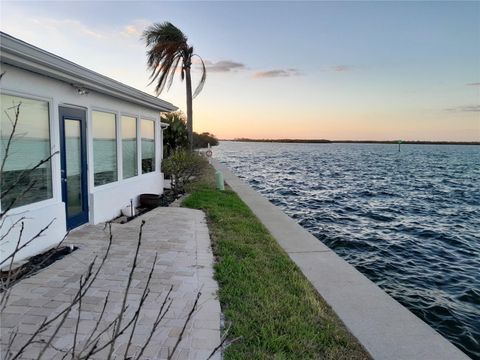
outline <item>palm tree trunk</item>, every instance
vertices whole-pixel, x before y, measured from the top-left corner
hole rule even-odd
[[[190,67],[185,68],[186,82],[186,90],[187,112],[187,124],[188,138],[190,151],[193,151],[193,121],[192,98],[192,87],[191,80]]]

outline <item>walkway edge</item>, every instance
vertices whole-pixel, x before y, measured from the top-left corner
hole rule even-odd
[[[213,158],[210,163],[218,170],[222,172],[226,182],[248,206],[297,265],[303,273],[351,332],[374,359],[397,360],[430,360],[443,360],[470,359],[466,355],[428,325],[391,297],[293,220],[231,172],[227,167]]]

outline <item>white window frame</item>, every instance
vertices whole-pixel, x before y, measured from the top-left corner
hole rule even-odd
[[[151,172],[145,173],[142,172],[141,175],[145,175],[147,176],[150,174],[154,173],[158,173],[158,154],[158,148],[159,144],[157,134],[157,130],[159,122],[155,118],[148,116],[142,116],[140,115],[140,152],[141,152],[141,143],[142,139],[141,128],[141,121],[144,120],[152,121],[154,124],[154,140],[155,148],[154,152],[155,160],[154,162],[155,170]],[[142,154],[140,153],[140,162],[142,159]],[[142,170],[141,167],[141,163],[140,166],[140,170]]]
[[[61,198],[60,169],[60,141],[59,136],[55,136],[58,132],[58,119],[57,113],[54,112],[55,106],[53,97],[45,97],[34,94],[7,89],[2,88],[1,95],[6,95],[25,98],[30,100],[43,101],[48,104],[48,119],[50,148],[50,154],[57,153],[50,158],[51,184],[51,188],[52,194],[51,198],[46,199],[12,208],[8,212],[9,215],[14,215],[37,209],[57,203]],[[0,199],[0,212],[2,209],[2,204]]]
[[[140,146],[141,146],[139,139],[139,134],[141,130],[140,127],[140,123],[138,114],[134,114],[127,112],[119,112],[120,132],[120,147],[122,151],[121,163],[122,175],[121,181],[131,181],[141,175],[141,156],[140,152],[141,150]],[[123,142],[122,125],[122,117],[128,117],[135,118],[136,122],[136,131],[137,165],[137,175],[127,178],[123,178],[123,147],[122,140]]]
[[[117,184],[122,181],[123,177],[121,178],[120,175],[121,171],[120,166],[122,165],[123,155],[121,152],[122,147],[121,144],[121,137],[119,140],[119,136],[121,136],[121,130],[119,129],[121,126],[121,116],[118,111],[104,108],[96,107],[91,107],[89,111],[89,125],[90,131],[87,131],[87,137],[89,138],[88,145],[91,154],[91,158],[89,163],[94,164],[88,169],[92,168],[89,174],[89,181],[91,185],[90,189],[106,189]],[[117,180],[109,183],[95,186],[95,166],[94,157],[93,142],[94,138],[93,129],[93,112],[101,112],[111,114],[115,116],[115,134],[116,138],[117,172]],[[121,175],[123,176],[123,170]]]

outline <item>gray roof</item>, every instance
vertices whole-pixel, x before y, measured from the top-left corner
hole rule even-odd
[[[69,83],[84,88],[105,94],[137,104],[145,106],[161,111],[176,111],[178,108],[170,103],[100,74],[39,48],[11,36],[3,32],[0,32],[0,58],[1,62]]]

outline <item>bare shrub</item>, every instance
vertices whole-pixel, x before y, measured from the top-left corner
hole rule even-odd
[[[185,150],[177,150],[172,153],[172,155],[163,161],[163,171],[171,177],[172,183],[172,189],[176,194],[185,192],[185,187],[196,177],[200,176],[205,170],[208,163],[207,159],[199,154]]]

